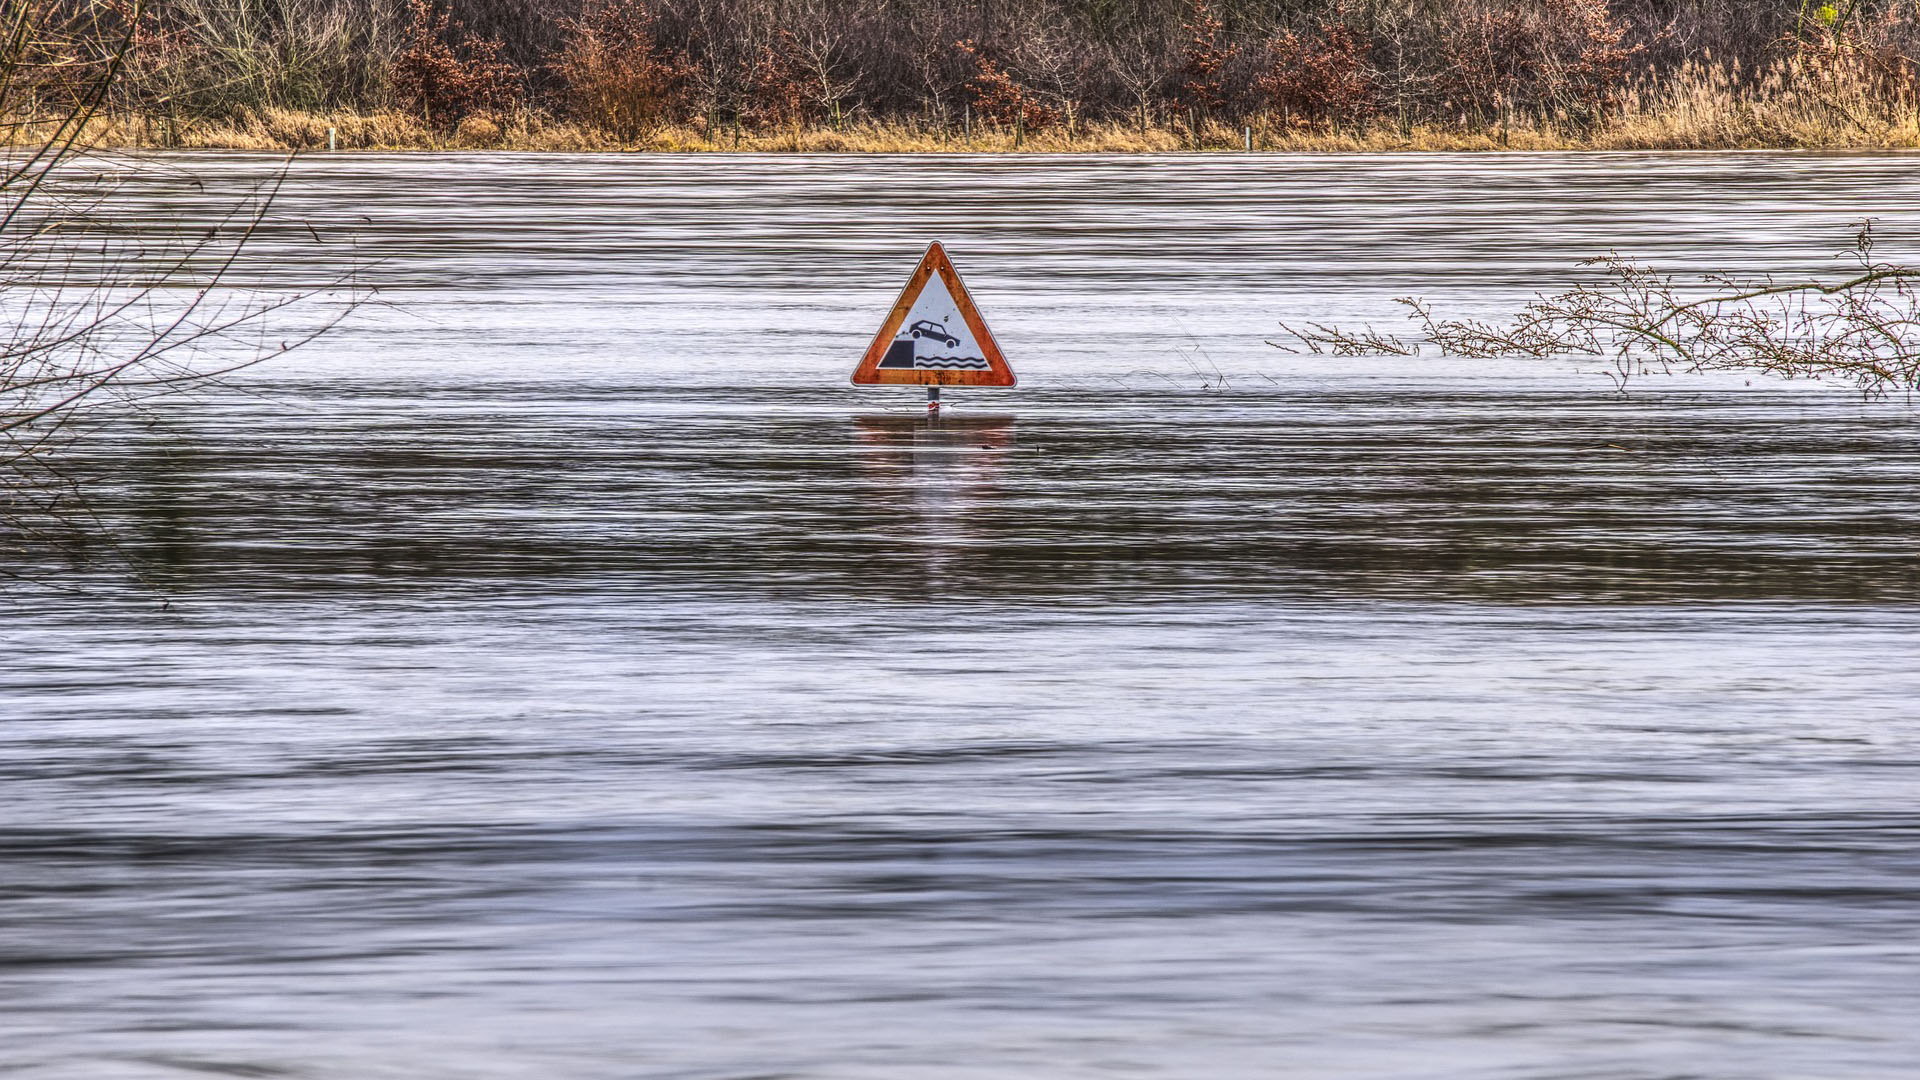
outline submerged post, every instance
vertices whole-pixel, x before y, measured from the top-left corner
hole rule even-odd
[[[927,409],[929,417],[937,417],[940,409],[940,387],[936,384],[930,384],[927,388]]]

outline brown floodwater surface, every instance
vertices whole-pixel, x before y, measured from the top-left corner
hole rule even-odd
[[[1850,222],[1875,215],[1885,257],[1920,259],[1920,176],[1907,156],[1746,155],[938,158],[336,154],[301,157],[232,283],[276,292],[316,288],[349,269],[377,292],[320,341],[197,394],[97,424],[64,464],[88,496],[89,563],[23,554],[0,632],[0,1072],[38,1080],[235,1076],[418,1080],[1071,1077],[1896,1078],[1912,1075],[1920,1000],[1920,413],[1830,385],[1727,376],[1637,375],[1622,396],[1594,362],[1336,358],[1283,353],[1283,322],[1400,325],[1397,295],[1489,315],[1586,276],[1578,260],[1617,249],[1679,272],[1844,273]],[[846,380],[928,240],[942,240],[1021,380],[1012,392],[948,390],[936,423],[919,388],[854,389]],[[130,173],[120,199],[129,238],[195,219],[281,167],[276,157],[172,156]],[[324,295],[275,316],[272,341],[340,313]]]

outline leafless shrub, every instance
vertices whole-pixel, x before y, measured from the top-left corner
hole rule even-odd
[[[1205,0],[1192,0],[1191,7],[1182,26],[1181,63],[1175,75],[1177,102],[1204,117],[1226,105],[1232,96],[1227,81],[1228,72],[1240,49],[1226,35],[1223,21]]]
[[[865,8],[831,5],[825,0],[788,0],[791,6],[782,14],[783,48],[788,51],[790,66],[800,74],[800,82],[816,115],[839,123],[865,78],[867,57],[862,45],[869,35]]]
[[[1153,108],[1165,98],[1165,91],[1176,68],[1175,54],[1166,40],[1166,29],[1144,21],[1132,25],[1106,47],[1106,62],[1115,82],[1124,92],[1126,105],[1144,134],[1151,125]]]
[[[1412,341],[1366,329],[1351,331],[1315,324],[1290,334],[1305,351],[1343,356],[1412,354],[1423,341],[1446,355],[1471,358],[1585,356],[1610,359],[1607,375],[1622,392],[1634,375],[1648,371],[1753,371],[1779,377],[1842,381],[1871,397],[1920,390],[1920,268],[1874,259],[1871,222],[1861,224],[1850,256],[1857,272],[1835,282],[1718,275],[1688,282],[1611,254],[1585,263],[1603,268],[1605,280],[1534,300],[1506,320],[1444,319],[1419,300],[1402,299],[1421,332]]]
[[[122,73],[141,10],[106,2],[79,4],[12,1],[3,7],[8,35],[0,44],[0,117],[29,116],[7,122],[0,171],[0,543],[34,534],[33,523],[73,505],[54,458],[90,416],[146,406],[295,347],[331,326],[329,319],[283,338],[272,335],[265,317],[305,297],[291,293],[267,294],[231,287],[227,280],[273,204],[278,178],[231,205],[215,220],[180,220],[169,228],[130,229],[117,209],[126,183],[144,164],[85,156],[79,139]]]
[[[1010,54],[1011,63],[1037,110],[1072,133],[1084,121],[1087,101],[1095,100],[1100,79],[1098,51],[1091,46],[1090,32],[1063,14],[1037,7],[1027,11],[1014,36],[1016,43]]]
[[[135,45],[127,59],[127,72],[115,90],[128,106],[178,116],[228,116],[241,109],[323,109],[333,105],[374,106],[384,103],[388,88],[387,74],[398,44],[398,30],[377,0],[169,0],[142,6]]]

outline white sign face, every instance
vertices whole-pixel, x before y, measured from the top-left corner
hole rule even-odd
[[[879,367],[885,369],[987,371],[991,366],[970,331],[957,303],[939,274],[933,274],[917,297]]]

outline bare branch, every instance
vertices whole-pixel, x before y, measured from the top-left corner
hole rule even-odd
[[[1421,332],[1418,340],[1436,345],[1443,355],[1472,358],[1585,356],[1613,358],[1612,380],[1623,389],[1630,376],[1656,367],[1664,371],[1756,371],[1784,378],[1832,379],[1850,383],[1871,397],[1920,387],[1920,268],[1873,260],[1871,225],[1862,225],[1851,253],[1862,271],[1841,281],[1740,279],[1721,274],[1690,283],[1611,254],[1588,262],[1605,270],[1604,280],[1533,300],[1507,319],[1492,322],[1438,317],[1419,300],[1402,299]],[[1311,323],[1305,332],[1284,328],[1310,352],[1343,356],[1411,355],[1418,343],[1364,329],[1356,332]]]

